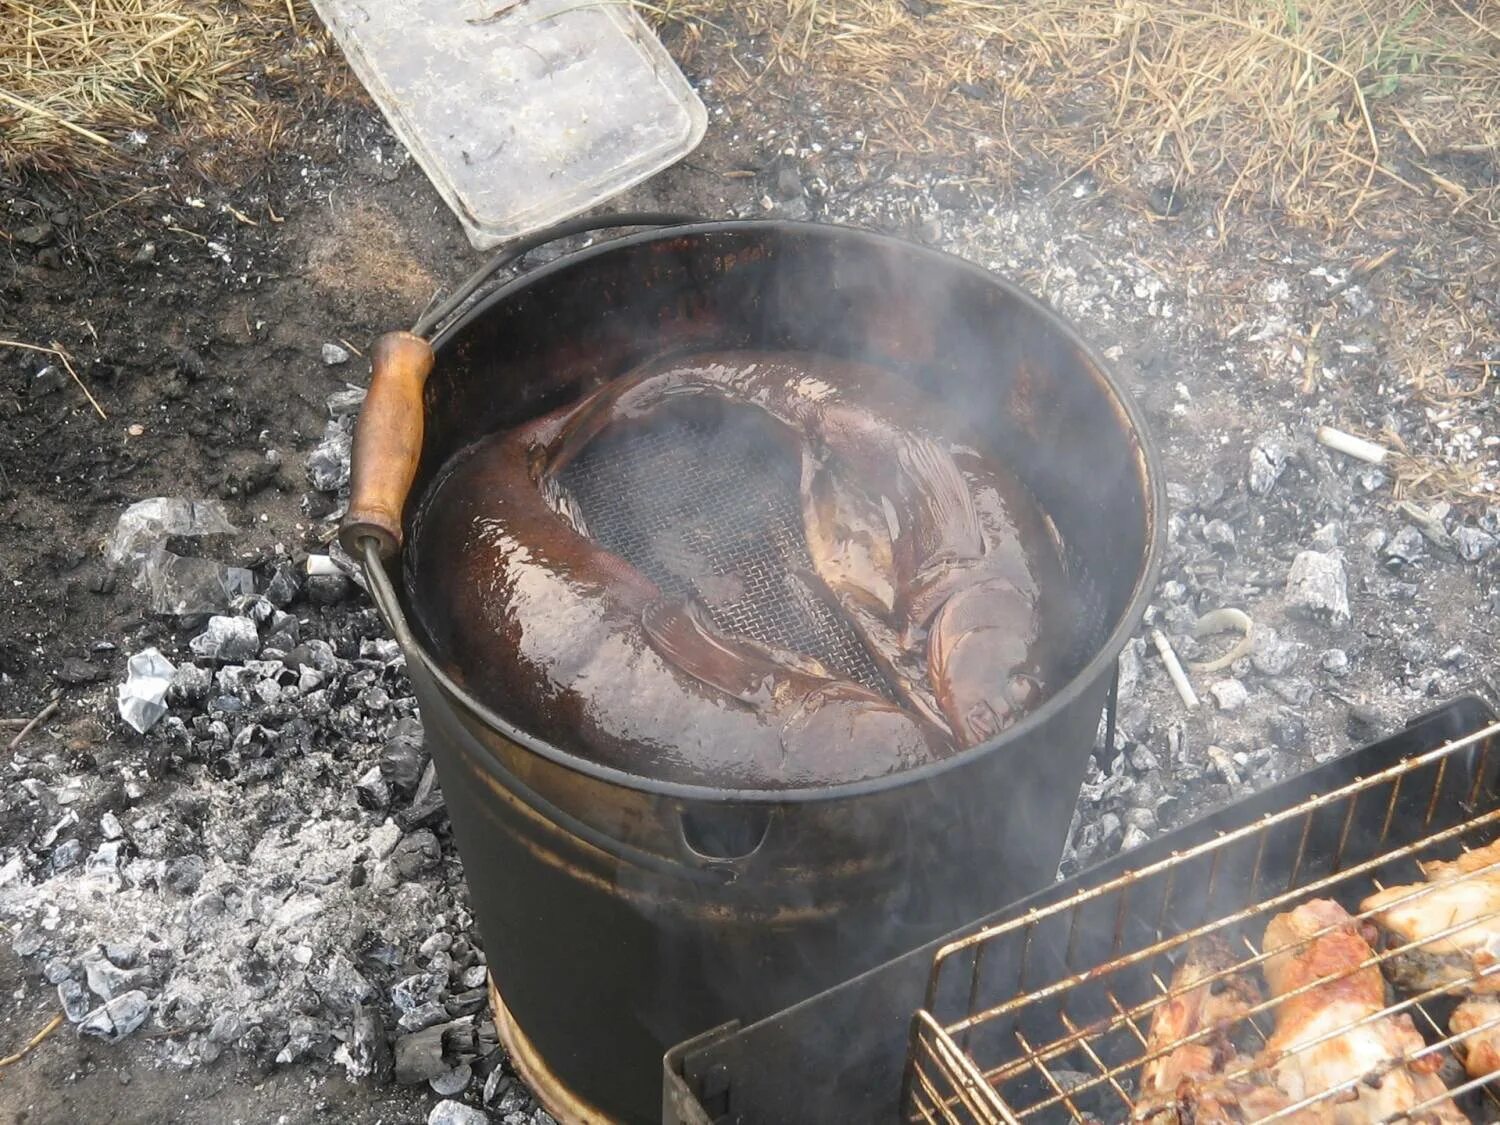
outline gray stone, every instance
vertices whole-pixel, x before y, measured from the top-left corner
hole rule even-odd
[[[275,1057],[276,1062],[283,1065],[295,1062],[314,1052],[319,1045],[327,1041],[330,1031],[323,1023],[305,1016],[299,1016],[291,1019],[289,1024],[287,1041]]]
[[[1107,846],[1121,837],[1123,832],[1122,822],[1118,816],[1111,812],[1106,812],[1100,816],[1098,823],[1102,842]]]
[[[1324,651],[1320,658],[1320,664],[1324,670],[1334,674],[1342,674],[1348,670],[1350,662],[1347,653],[1342,649],[1335,648]]]
[[[1304,707],[1311,699],[1314,689],[1309,681],[1293,677],[1285,677],[1270,680],[1269,685],[1273,693],[1285,702],[1297,707]]]
[[[1425,636],[1413,634],[1407,634],[1398,641],[1398,652],[1402,659],[1408,663],[1413,664],[1423,663],[1430,659],[1433,654],[1433,642]]]
[[[247,617],[258,626],[265,626],[276,612],[276,607],[268,598],[262,595],[252,594],[234,599],[231,607],[237,615]]]
[[[418,829],[400,840],[390,856],[390,864],[403,879],[411,880],[436,867],[441,860],[441,848],[435,836],[429,829]]]
[[[341,1054],[336,1051],[335,1058],[345,1066],[351,1078],[368,1078],[379,1085],[389,1082],[394,1074],[394,1056],[377,1009],[356,1005],[350,1030]]]
[[[1283,474],[1288,458],[1288,452],[1282,440],[1274,434],[1261,435],[1251,450],[1248,480],[1250,491],[1257,495],[1264,495],[1269,493]]]
[[[472,1069],[468,1063],[463,1063],[428,1079],[428,1084],[435,1093],[447,1097],[459,1094],[468,1086],[472,1078]]]
[[[146,969],[123,969],[104,957],[94,957],[85,962],[84,969],[89,988],[102,999],[108,1000],[139,988],[151,981],[151,974]]]
[[[309,479],[315,489],[322,492],[337,492],[348,484],[352,443],[352,428],[347,419],[332,419],[327,424],[321,441],[308,456],[307,471]]]
[[[253,659],[259,651],[260,641],[254,622],[242,617],[216,616],[211,616],[204,632],[190,641],[190,648],[196,656],[224,663],[230,663]]]
[[[487,988],[479,987],[455,994],[444,1001],[443,1006],[449,1018],[477,1014],[489,1000]]]
[[[232,1012],[226,1012],[219,1015],[214,1021],[207,1034],[208,1039],[213,1042],[226,1045],[236,1039],[241,1034],[241,1022],[238,1015]]]
[[[477,964],[464,970],[460,979],[463,986],[470,989],[486,986],[488,973],[486,964]]]
[[[423,729],[420,723],[409,717],[397,722],[389,739],[382,750],[379,763],[380,770],[393,792],[405,798],[413,794],[420,783],[427,760],[427,755],[423,747]]]
[[[1167,631],[1175,638],[1191,638],[1199,615],[1188,605],[1176,605],[1168,608],[1162,616]],[[1184,655],[1183,648],[1179,645],[1179,657]]]
[[[1220,502],[1230,490],[1230,484],[1222,474],[1214,470],[1209,470],[1201,476],[1196,486],[1195,497],[1197,506],[1206,509],[1211,508]]]
[[[495,1067],[486,1079],[482,1095],[483,1102],[487,1105],[492,1104],[505,1093],[507,1088],[514,1083],[501,1067]]]
[[[314,975],[312,983],[323,1002],[334,1014],[341,1016],[353,1015],[363,1004],[375,999],[376,990],[348,958],[341,953],[335,953],[321,972]]]
[[[426,972],[410,975],[396,983],[392,990],[391,999],[397,1010],[404,1012],[410,1011],[435,1000],[446,982],[436,974]]]
[[[1208,691],[1221,711],[1231,712],[1240,710],[1249,699],[1248,691],[1239,680],[1231,678],[1219,681],[1210,686]]]
[[[104,955],[122,969],[136,969],[141,965],[141,947],[133,942],[105,942]]]
[[[416,1032],[445,1022],[453,1018],[444,1005],[433,1000],[405,1010],[398,1020],[398,1025],[401,1030],[409,1032]]]
[[[1350,615],[1347,587],[1347,577],[1342,559],[1337,554],[1303,551],[1295,557],[1287,577],[1288,604],[1292,607],[1310,614],[1328,617],[1336,622],[1347,620]]]
[[[208,688],[213,687],[213,672],[203,667],[183,661],[172,674],[171,687],[166,688],[166,698],[168,702],[201,703],[208,695]]]
[[[1496,537],[1474,527],[1466,526],[1459,528],[1453,535],[1458,551],[1464,560],[1471,562],[1480,561],[1494,549],[1497,541]]]
[[[84,984],[71,976],[59,982],[57,988],[59,999],[70,1022],[78,1023],[90,1013],[93,1000]]]
[[[1130,851],[1148,842],[1149,838],[1148,834],[1140,828],[1135,826],[1130,826],[1124,832],[1120,848],[1121,851]]]
[[[1152,809],[1143,807],[1126,809],[1123,820],[1127,827],[1136,827],[1148,833],[1155,832],[1158,828],[1158,822],[1156,814]]]
[[[1421,559],[1426,555],[1426,539],[1418,528],[1411,526],[1406,526],[1396,533],[1385,546],[1381,553],[1388,563],[1398,566],[1408,565]]]
[[[115,997],[86,1016],[79,1025],[80,1034],[92,1036],[114,1042],[124,1038],[142,1026],[151,1011],[147,995],[143,991],[135,990]]]
[[[439,820],[445,812],[445,806],[440,788],[436,779],[435,763],[429,761],[424,770],[422,778],[412,799],[411,805],[398,816],[398,822],[405,828],[409,829],[432,824]]]
[[[410,1085],[420,1084],[451,1069],[459,1063],[471,1061],[449,1052],[445,1056],[445,1039],[462,1040],[466,1036],[472,1037],[473,1021],[470,1016],[449,1023],[437,1024],[397,1038],[394,1044],[394,1078],[399,1084]]]
[[[73,976],[74,972],[72,965],[64,959],[55,957],[47,961],[43,968],[43,976],[49,984],[57,985]]]
[[[330,393],[325,401],[330,416],[336,418],[358,414],[367,395],[367,389],[351,384],[340,390]]]
[[[1270,736],[1278,747],[1292,750],[1304,748],[1307,740],[1307,731],[1305,721],[1293,711],[1281,711],[1270,719],[1268,729]]]
[[[59,681],[73,685],[92,683],[104,677],[107,673],[102,669],[87,660],[77,657],[67,657],[54,675]]]
[[[197,891],[207,867],[202,857],[195,855],[184,855],[168,861],[163,872],[163,881],[168,888],[181,895],[191,895]]]
[[[277,566],[266,588],[265,596],[274,606],[284,609],[295,601],[302,591],[302,578],[297,568],[289,563],[282,563]]]
[[[370,767],[355,783],[356,795],[361,805],[372,810],[386,809],[390,802],[390,789],[378,764]]]
[[[81,861],[84,851],[82,843],[76,839],[69,839],[60,843],[53,851],[51,857],[51,863],[54,870],[61,871],[75,866]]]
[[[1279,676],[1289,671],[1295,663],[1300,646],[1294,642],[1282,639],[1274,628],[1259,625],[1254,632],[1251,654],[1251,661],[1257,671],[1268,676]]]
[[[1232,526],[1222,519],[1216,519],[1208,522],[1204,527],[1203,533],[1204,541],[1213,546],[1230,550],[1234,550],[1236,543],[1236,534]]]
[[[427,1119],[427,1125],[489,1125],[492,1118],[482,1110],[451,1099],[445,1099],[433,1107]]]
[[[324,364],[328,366],[335,366],[347,363],[351,357],[350,352],[342,346],[332,343],[324,343],[321,348],[321,357]]]

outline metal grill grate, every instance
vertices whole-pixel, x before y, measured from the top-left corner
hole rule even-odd
[[[1378,889],[1417,883],[1400,901],[1407,905],[1468,879],[1500,877],[1499,863],[1448,882],[1426,882],[1417,862],[1453,859],[1500,837],[1494,747],[1499,724],[1059,902],[943,946],[935,955],[925,1004],[913,1019],[906,1072],[905,1116],[923,1122],[1173,1121],[1138,1105],[1141,1067],[1186,1044],[1220,1042],[1229,1034],[1245,1053],[1226,1062],[1225,1081],[1254,1073],[1251,1057],[1273,1032],[1279,998],[1269,993],[1240,1013],[1233,1027],[1207,1027],[1174,1042],[1152,1041],[1152,1014],[1196,985],[1174,982],[1174,971],[1195,941],[1228,940],[1239,961],[1196,981],[1197,986],[1260,971],[1268,956],[1257,944],[1268,920],[1314,898],[1333,898],[1360,923],[1359,902]],[[1500,1029],[1500,1018],[1454,1033],[1447,1018],[1467,989],[1500,972],[1500,964],[1476,964],[1472,971],[1426,988],[1415,985],[1389,991],[1385,1008],[1275,1055],[1279,1062],[1385,1017],[1411,1016],[1425,1044],[1389,1059],[1395,1065],[1440,1059],[1462,1076],[1461,1055],[1475,1036]],[[1405,954],[1437,953],[1446,939],[1475,927],[1500,932],[1500,912],[1466,918],[1403,945],[1393,937],[1360,965],[1310,982],[1304,992]],[[1426,1120],[1420,1112],[1448,1099],[1476,1120],[1500,1120],[1500,1097],[1489,1083],[1496,1076],[1450,1077],[1450,1089],[1387,1120]],[[1309,1088],[1299,1100],[1242,1120],[1310,1120],[1382,1075],[1368,1074],[1326,1089]]]
[[[576,500],[592,537],[645,573],[669,596],[697,595],[720,628],[814,657],[839,674],[888,694],[887,683],[847,621],[795,576],[812,568],[803,533],[798,491],[800,468],[749,410],[730,415],[663,410],[644,425],[608,431],[593,441],[563,473],[560,481]]]

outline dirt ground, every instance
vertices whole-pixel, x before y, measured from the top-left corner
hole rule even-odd
[[[1173,606],[1242,608],[1296,646],[1291,671],[1246,670],[1247,703],[1185,713],[1150,654],[1142,659],[1129,745],[1186,747],[1152,777],[1160,827],[1368,739],[1442,700],[1473,689],[1490,696],[1496,657],[1494,558],[1391,557],[1371,533],[1394,539],[1409,523],[1398,513],[1394,478],[1455,464],[1477,443],[1462,486],[1438,496],[1431,478],[1411,495],[1456,501],[1446,525],[1497,531],[1487,510],[1496,401],[1481,376],[1500,361],[1500,232],[1481,210],[1414,212],[1394,194],[1334,231],[1295,227],[1270,211],[1221,217],[1191,186],[1169,205],[1039,165],[1000,188],[948,159],[871,157],[801,100],[794,80],[771,75],[751,101],[719,104],[710,78],[725,59],[703,48],[687,68],[712,109],[708,136],[694,155],[606,208],[654,207],[715,217],[776,215],[864,225],[932,244],[993,268],[1056,303],[1109,357],[1146,412],[1166,468],[1176,522],[1154,621],[1170,621]],[[436,290],[466,276],[478,260],[438,197],[371,108],[351,98],[305,125],[299,144],[230,187],[142,174],[141,191],[84,189],[56,176],[0,180],[0,338],[64,348],[105,418],[48,355],[0,347],[0,716],[32,716],[61,688],[63,707],[44,732],[63,751],[103,763],[137,754],[141,741],[115,718],[111,696],[129,654],[170,634],[125,583],[111,585],[99,546],[128,502],[158,494],[222,497],[243,529],[233,548],[251,566],[277,546],[317,551],[328,528],[305,480],[304,459],[323,431],[327,394],[368,375],[362,359],[331,368],[319,358],[323,343],[343,341],[362,352],[382,331],[410,324]],[[428,1090],[352,1083],[322,1063],[269,1068],[234,1053],[188,1070],[164,1064],[149,1037],[107,1047],[64,1028],[0,1075],[0,1122],[420,1121],[436,1099]],[[1327,621],[1293,613],[1285,597],[1286,572],[1298,551],[1338,550],[1348,570],[1349,620]],[[57,1011],[54,990],[0,942],[0,1054],[23,1043]],[[1419,461],[1376,474],[1313,443],[1321,423],[1368,435],[1400,435]],[[1280,443],[1280,476],[1264,495],[1247,488],[1252,449]],[[1209,744],[1246,756],[1237,786],[1206,763]],[[41,827],[20,813],[0,825],[0,845],[24,843]],[[56,675],[70,656],[90,661],[98,681],[62,684]],[[1464,166],[1474,188],[1496,183],[1494,156]],[[1101,754],[1096,783],[1125,769]],[[301,614],[347,612],[304,605]],[[1418,387],[1415,368],[1437,372]]]

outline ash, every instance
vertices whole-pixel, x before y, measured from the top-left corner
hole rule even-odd
[[[504,1063],[489,1016],[485,954],[466,903],[462,870],[399,650],[348,578],[337,572],[307,579],[291,557],[274,556],[259,567],[260,595],[238,599],[223,613],[161,634],[156,645],[175,666],[164,719],[102,753],[61,737],[31,737],[12,755],[0,818],[33,827],[29,842],[0,849],[0,910],[14,949],[83,1037],[145,1040],[161,1064],[189,1068],[233,1051],[268,1068],[308,1062],[340,1068],[353,1080],[430,1087],[433,1121],[491,1120],[476,1106],[485,1105],[506,1125],[551,1125]],[[97,689],[92,712],[127,736],[111,695]],[[343,473],[326,474],[317,456],[310,459],[310,479],[333,488],[347,484],[347,441]]]

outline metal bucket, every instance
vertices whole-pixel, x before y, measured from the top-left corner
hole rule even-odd
[[[364,561],[375,602],[405,650],[501,1004],[496,1018],[513,1056],[554,1116],[571,1120],[657,1120],[662,1054],[676,1042],[733,1018],[749,1022],[844,980],[1052,881],[1121,647],[1136,627],[1157,578],[1163,518],[1162,480],[1136,408],[1064,319],[1005,281],[959,259],[871,233],[816,224],[726,221],[638,233],[567,255],[497,288],[426,345],[409,333],[382,345],[356,439],[353,494],[343,542]],[[1040,708],[996,739],[920,769],[868,781],[807,790],[730,790],[649,780],[592,763],[485,708],[450,675],[410,609],[420,583],[445,581],[443,560],[404,559],[398,547],[443,467],[466,444],[579,395],[558,373],[622,372],[661,349],[664,341],[709,347],[772,347],[848,356],[887,367],[948,407],[956,437],[995,455],[1023,478],[1092,585],[1089,639],[1071,680]]]

